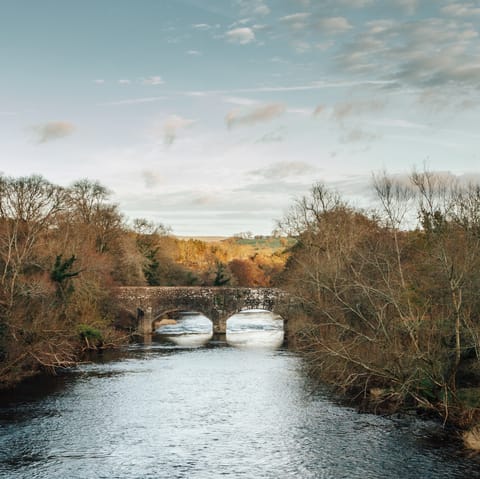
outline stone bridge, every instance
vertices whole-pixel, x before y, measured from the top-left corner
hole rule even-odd
[[[191,311],[203,314],[212,321],[214,333],[218,335],[226,334],[226,320],[234,314],[246,309],[263,309],[279,314],[285,319],[289,304],[288,295],[280,289],[272,288],[243,288],[221,287],[118,287],[116,291],[116,297],[119,309],[131,317],[136,318],[138,332],[142,334],[151,334],[154,329],[155,321],[179,311]]]

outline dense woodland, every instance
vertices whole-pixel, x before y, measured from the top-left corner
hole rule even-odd
[[[83,350],[117,345],[128,340],[128,332],[115,328],[115,310],[112,303],[112,287],[120,285],[157,285],[268,286],[283,268],[285,257],[281,252],[287,243],[284,239],[263,239],[233,238],[224,241],[206,242],[194,239],[180,240],[170,235],[168,228],[138,218],[129,223],[110,200],[108,190],[97,182],[81,180],[66,188],[55,185],[38,176],[18,178],[0,177],[0,383],[8,385],[42,369],[52,371],[56,368],[75,364]]]
[[[480,325],[480,187],[476,184],[460,183],[454,176],[413,172],[409,178],[392,178],[384,174],[374,177],[373,188],[380,206],[376,211],[366,212],[353,207],[323,185],[315,185],[307,196],[297,201],[280,224],[284,232],[297,238],[283,276],[282,285],[298,300],[298,312],[292,333],[296,346],[306,354],[315,373],[321,378],[369,405],[382,411],[410,407],[440,414],[443,419],[465,427],[478,421],[480,402],[480,371],[478,362]]]

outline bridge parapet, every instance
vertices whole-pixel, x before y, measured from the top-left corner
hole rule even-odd
[[[153,324],[155,320],[170,312],[177,311],[195,311],[203,314],[213,322],[214,333],[226,333],[226,320],[232,315],[243,310],[252,309],[265,309],[276,313],[284,311],[288,300],[287,294],[282,290],[275,288],[242,288],[220,287],[120,287],[116,289],[118,305],[137,318],[139,332],[146,334],[152,334]]]

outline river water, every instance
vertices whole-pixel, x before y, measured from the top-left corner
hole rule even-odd
[[[480,463],[461,456],[432,439],[436,424],[413,419],[394,419],[358,413],[337,403],[328,391],[314,386],[304,372],[300,358],[284,349],[259,351],[209,343],[206,347],[188,349],[155,341],[151,344],[133,344],[119,357],[83,366],[50,380],[35,380],[12,395],[3,394],[0,404],[0,478],[58,479],[95,478],[141,479],[154,478],[335,478],[416,478],[480,478]]]

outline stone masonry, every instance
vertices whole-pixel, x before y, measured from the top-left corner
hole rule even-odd
[[[249,309],[263,309],[283,315],[288,308],[288,298],[286,293],[279,289],[273,288],[242,288],[220,287],[118,287],[116,291],[118,305],[120,309],[137,318],[138,324],[138,332],[142,334],[151,334],[156,320],[166,316],[170,313],[181,311],[191,311],[202,313],[212,321],[215,334],[224,334],[226,330],[226,322],[229,317],[238,312]]]

